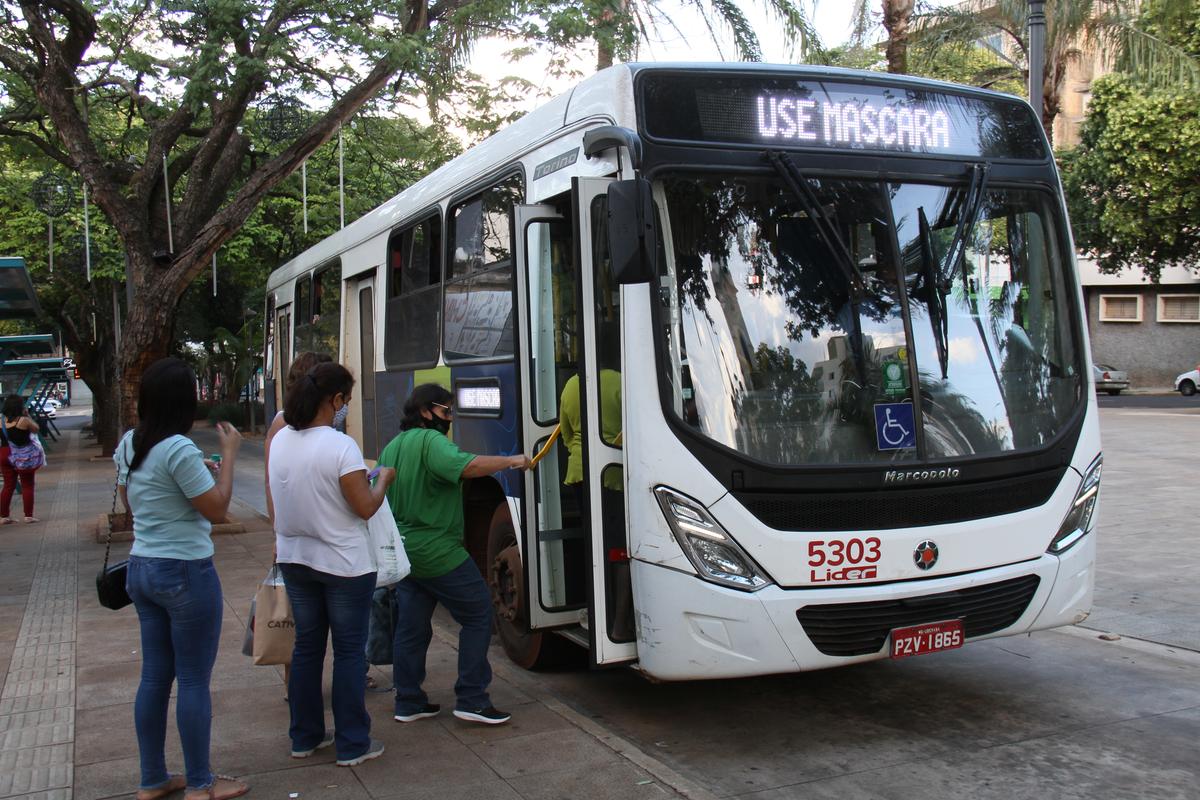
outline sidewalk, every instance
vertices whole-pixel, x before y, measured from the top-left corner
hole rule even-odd
[[[214,711],[212,761],[214,770],[244,778],[252,787],[250,798],[434,800],[707,797],[700,789],[545,692],[536,677],[510,667],[496,644],[491,655],[497,674],[491,691],[496,705],[513,713],[512,723],[492,728],[461,722],[446,712],[436,719],[403,725],[391,720],[391,693],[367,694],[374,736],[387,744],[385,756],[355,768],[336,768],[330,749],[303,761],[290,760],[282,668],[255,667],[239,652],[250,598],[270,563],[273,535],[245,504],[233,512],[248,526],[245,534],[216,537],[216,559],[226,597],[222,638],[212,683]],[[38,473],[37,512],[44,522],[0,528],[0,798],[86,800],[134,795],[139,765],[131,710],[140,672],[138,625],[133,607],[114,612],[97,605],[93,581],[103,559],[103,545],[94,542],[95,519],[112,504],[113,470],[110,460],[89,461],[97,449],[72,429],[52,448],[49,466]],[[453,631],[438,623],[430,652],[427,688],[433,701],[452,708],[456,659]],[[168,732],[168,765],[177,773],[183,766],[173,721]],[[382,686],[390,684],[390,669],[372,671]],[[124,558],[129,545],[113,545],[113,559]]]

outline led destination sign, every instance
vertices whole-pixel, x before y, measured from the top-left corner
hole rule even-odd
[[[695,71],[683,73],[649,70],[639,76],[638,86],[642,131],[650,140],[713,145],[728,144],[772,148],[793,148],[1037,160],[1047,158],[1042,131],[1030,108],[1014,99],[955,93],[933,86],[864,83],[771,75],[736,75]]]
[[[945,110],[928,108],[918,103],[897,102],[893,104],[878,105],[869,101],[825,102],[786,95],[767,95],[756,97],[758,132],[763,139],[793,140],[831,144],[863,145],[922,151],[950,151],[950,117]]]

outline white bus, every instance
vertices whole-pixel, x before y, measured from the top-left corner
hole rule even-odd
[[[276,406],[289,359],[306,348],[334,352],[358,377],[349,426],[370,460],[397,431],[402,404],[414,384],[439,380],[456,394],[453,439],[471,453],[537,453],[557,428],[563,391],[574,375],[581,390],[582,471],[570,476],[560,439],[535,471],[469,481],[465,493],[466,544],[493,588],[500,638],[515,663],[536,667],[568,638],[587,646],[594,666],[632,663],[656,680],[687,680],[808,670],[951,649],[968,642],[1079,622],[1091,607],[1101,452],[1082,305],[1062,191],[1049,145],[1030,106],[1010,96],[924,80],[823,68],[761,65],[630,64],[597,73],[273,272],[268,287],[267,403]]]

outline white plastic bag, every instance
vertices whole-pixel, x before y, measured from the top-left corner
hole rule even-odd
[[[411,569],[411,565],[404,548],[403,542],[394,519],[389,503],[385,501],[367,523],[369,544],[377,574],[376,587],[383,587],[397,583],[408,575]]]

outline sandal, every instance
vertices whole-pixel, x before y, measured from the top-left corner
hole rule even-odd
[[[40,519],[35,517],[27,516],[23,518],[25,523],[35,523],[40,522]]]
[[[245,794],[249,791],[249,786],[233,777],[220,775],[214,775],[214,780],[211,786],[205,789],[189,790],[185,796],[184,800],[230,800]]]
[[[14,522],[11,518],[7,517],[2,517],[4,518],[0,518],[0,525],[14,524]]]
[[[186,788],[186,778],[182,775],[173,775],[161,786],[150,789],[139,789],[136,794],[136,800],[160,800],[173,793],[182,789]]]

